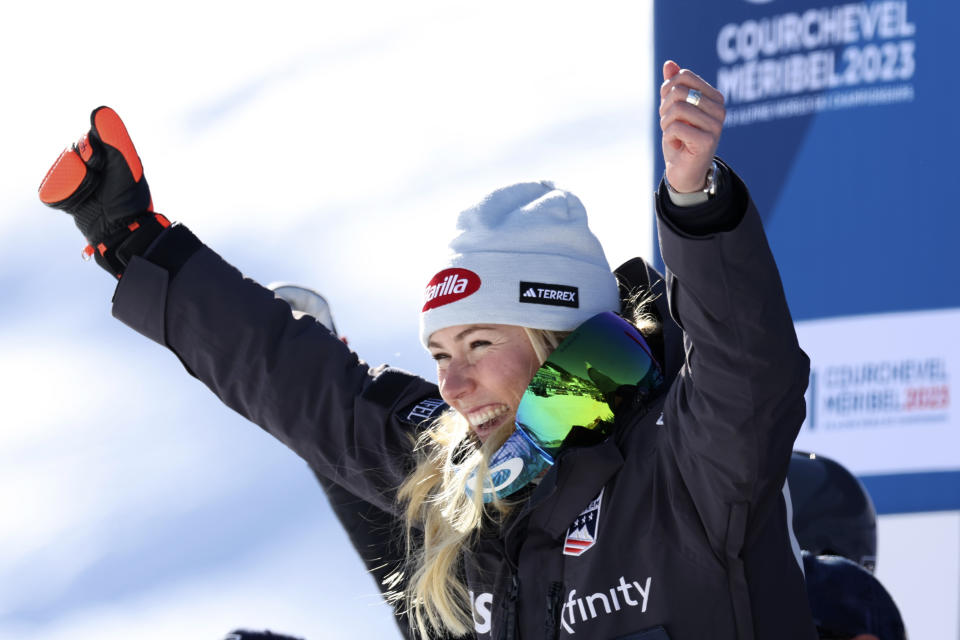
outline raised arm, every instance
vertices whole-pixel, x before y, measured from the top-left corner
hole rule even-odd
[[[665,422],[684,425],[668,430],[679,464],[705,521],[724,527],[733,504],[743,504],[750,513],[759,502],[779,499],[794,440],[805,415],[804,395],[810,363],[799,347],[779,276],[758,215],[742,182],[726,165],[714,158],[724,118],[723,97],[698,76],[667,61],[660,95],[666,177],[657,194],[658,226],[662,254],[667,270],[667,287],[671,313],[683,329],[686,363],[665,407]],[[716,161],[711,195],[709,170]]]
[[[392,493],[408,471],[412,421],[403,419],[405,408],[415,406],[420,399],[437,396],[435,386],[415,376],[391,369],[371,369],[325,328],[309,318],[294,319],[286,302],[276,299],[273,292],[248,279],[202,243],[184,226],[171,224],[154,212],[142,165],[124,125],[112,110],[103,106],[91,114],[91,130],[56,160],[39,188],[42,202],[71,214],[88,242],[87,252],[119,281],[114,298],[113,314],[139,332],[174,351],[189,372],[213,390],[222,401],[284,442],[319,472],[383,509],[393,509]]]

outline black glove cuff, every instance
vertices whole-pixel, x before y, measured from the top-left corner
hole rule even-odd
[[[165,269],[168,273],[171,280],[176,276],[183,265],[198,251],[205,246],[187,227],[178,224],[173,226],[141,256],[147,260]]]
[[[131,258],[136,255],[142,255],[165,229],[171,225],[165,216],[155,213],[145,213],[133,217],[116,227],[95,245],[88,246],[84,253],[93,256],[97,264],[119,279],[122,275]]]

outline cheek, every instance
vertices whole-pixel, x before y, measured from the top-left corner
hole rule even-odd
[[[437,383],[441,397],[448,404],[450,404],[450,400],[447,398],[446,391],[446,375],[444,370],[438,368],[437,370],[436,377]]]
[[[505,391],[509,392],[511,396],[519,400],[529,385],[539,365],[536,360],[524,359],[519,359],[511,363],[503,372],[501,377]]]

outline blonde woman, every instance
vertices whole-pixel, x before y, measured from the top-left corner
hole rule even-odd
[[[448,261],[427,280],[419,336],[438,366],[436,384],[391,368],[371,369],[317,322],[292,317],[289,306],[232,268],[186,229],[153,212],[140,161],[118,116],[106,107],[94,111],[89,136],[59,158],[40,187],[40,199],[73,215],[97,261],[119,279],[113,315],[168,348],[226,403],[289,445],[321,475],[406,523],[406,562],[391,577],[416,635],[491,638],[813,638],[802,575],[790,547],[782,488],[803,409],[809,361],[799,348],[774,262],[746,187],[715,155],[725,113],[721,94],[695,74],[666,62],[660,109],[666,172],[656,198],[670,312],[683,331],[681,359],[656,357],[657,327],[648,342],[621,303],[620,290],[577,197],[546,182],[520,183],[497,190],[460,214]]]

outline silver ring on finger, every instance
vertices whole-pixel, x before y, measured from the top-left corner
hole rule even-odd
[[[694,106],[698,106],[701,101],[702,95],[700,91],[692,88],[688,90],[688,93],[685,99],[686,102]]]

